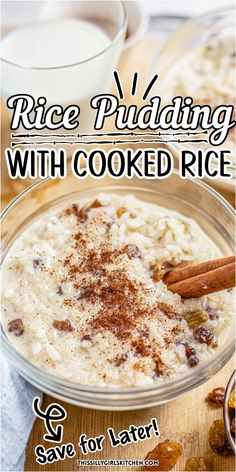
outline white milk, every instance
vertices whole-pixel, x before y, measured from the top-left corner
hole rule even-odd
[[[43,96],[47,97],[48,104],[60,104],[65,107],[72,103],[80,106],[81,110],[79,121],[79,128],[73,132],[88,132],[93,129],[94,111],[89,108],[90,99],[97,94],[108,92],[112,77],[112,73],[116,65],[121,48],[122,38],[110,47],[112,41],[103,31],[91,23],[85,21],[72,19],[64,19],[50,22],[39,22],[11,32],[3,39],[1,47],[1,58],[13,63],[2,62],[2,81],[3,95],[5,100],[11,95],[19,93],[27,93],[36,98]]]
[[[86,60],[96,55],[109,46],[110,41],[107,35],[101,30],[92,24],[81,20],[69,19],[65,19],[54,22],[45,22],[39,23],[16,30],[8,35],[3,41],[2,46],[2,58],[15,63],[21,66],[30,67],[62,67]]]

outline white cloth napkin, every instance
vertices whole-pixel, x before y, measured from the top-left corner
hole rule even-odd
[[[23,471],[24,467],[26,446],[35,418],[32,408],[32,401],[35,396],[42,398],[42,393],[32,386],[26,381],[12,368],[4,357],[1,359],[1,370],[2,374],[1,379],[1,472],[16,471]]]

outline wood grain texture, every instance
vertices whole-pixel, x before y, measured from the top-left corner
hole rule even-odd
[[[98,454],[82,457],[77,446],[81,433],[93,437],[100,434],[105,434],[107,428],[112,426],[117,433],[133,424],[137,425],[147,424],[152,417],[156,417],[158,422],[161,434],[160,440],[171,438],[181,442],[184,448],[184,453],[174,470],[183,472],[187,456],[202,455],[209,451],[208,436],[209,425],[215,420],[222,417],[222,407],[212,407],[205,402],[206,395],[214,387],[226,386],[228,380],[235,366],[235,361],[231,360],[219,373],[203,385],[193,390],[184,396],[168,404],[144,410],[125,412],[103,412],[85,409],[60,402],[67,410],[68,416],[64,423],[64,432],[63,443],[70,442],[74,443],[77,453],[76,458],[58,462],[43,467],[36,463],[34,451],[36,445],[44,443],[45,447],[50,447],[50,443],[46,443],[42,439],[44,432],[43,422],[37,419],[32,430],[28,443],[25,466],[25,471],[67,471],[104,470],[108,471],[123,470],[136,471],[140,468],[123,468],[109,467],[105,469],[95,467],[91,468],[77,467],[76,459],[93,459],[97,458],[112,459],[144,459],[147,453],[156,446],[159,440],[154,438],[124,447],[112,448],[107,439],[104,443],[104,450]],[[138,84],[138,90],[142,93],[147,80],[147,71],[150,65],[151,57],[156,47],[155,43],[150,39],[144,40],[131,51],[126,53],[121,62],[119,68],[123,83],[126,103],[135,102],[129,94],[133,72],[138,69],[140,73]],[[29,185],[29,181],[12,181],[8,178],[5,166],[4,159],[2,159],[3,199],[3,205]],[[233,455],[226,458],[211,453],[212,461],[211,471],[233,471],[235,467]],[[2,157],[4,148],[9,144],[8,118],[4,112],[2,123],[3,128]],[[233,205],[235,196],[228,192],[221,192]],[[43,408],[55,400],[44,394]]]
[[[107,467],[106,469],[97,467],[77,467],[76,459],[144,459],[147,453],[155,447],[159,441],[169,438],[179,441],[183,445],[184,451],[183,455],[173,470],[183,472],[186,459],[191,456],[199,456],[209,452],[212,462],[211,471],[233,471],[235,467],[234,456],[222,457],[211,452],[208,443],[208,435],[209,427],[214,420],[222,417],[222,406],[210,406],[205,400],[206,394],[216,387],[225,386],[235,366],[234,360],[231,360],[219,373],[203,385],[174,401],[164,405],[143,410],[124,412],[108,412],[96,411],[73,406],[60,402],[66,409],[69,417],[64,421],[64,434],[63,443],[70,442],[74,443],[77,454],[75,458],[55,463],[45,466],[41,466],[35,462],[34,449],[37,444],[44,444],[47,449],[51,445],[41,440],[45,432],[42,420],[36,420],[28,444],[25,471],[84,471],[89,470],[100,471],[104,470],[109,471],[128,470],[133,471],[142,469],[137,468]],[[132,424],[139,425],[147,424],[153,416],[157,419],[161,434],[161,439],[153,438],[123,447],[112,448],[108,439],[104,440],[104,449],[101,453],[85,456],[80,453],[80,449],[77,445],[81,434],[86,434],[89,438],[102,434],[106,435],[107,427],[113,427],[116,433],[127,428]],[[45,395],[43,405],[44,409],[53,399]]]

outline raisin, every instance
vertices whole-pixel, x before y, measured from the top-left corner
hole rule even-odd
[[[53,327],[61,331],[70,332],[74,331],[74,328],[69,320],[68,319],[66,320],[61,320],[63,321],[58,320],[54,320],[53,323]]]
[[[216,339],[214,335],[211,331],[201,327],[194,331],[194,340],[202,344],[204,343],[208,345],[214,345],[216,341]]]
[[[72,203],[71,211],[72,209],[72,213],[76,215],[79,210],[79,206],[78,205],[74,203],[73,205]]]
[[[88,217],[85,209],[81,208],[78,212],[76,216],[78,222],[84,223],[87,219]]]
[[[42,259],[41,258],[37,258],[33,260],[33,268],[36,269],[39,265],[40,267],[41,262],[42,264]]]
[[[163,277],[166,271],[161,265],[155,267],[153,272],[152,275],[152,279],[157,282],[161,280],[162,280]]]
[[[126,208],[122,207],[121,207],[117,209],[116,214],[118,218],[119,218],[127,211]]]
[[[207,316],[206,312],[205,312],[201,310],[197,310],[195,311],[186,313],[185,318],[190,328],[195,328],[197,327],[208,320],[208,316]]]
[[[59,285],[57,289],[57,292],[56,293],[61,296],[62,294],[63,296],[63,291],[61,285]]]
[[[214,469],[214,455],[213,455],[211,450],[209,448],[208,450],[204,455],[203,457],[208,471],[213,471]]]
[[[235,434],[236,432],[236,418],[234,417],[231,421],[230,429],[232,434]]]
[[[225,392],[225,388],[221,387],[217,387],[219,388],[215,388],[207,395],[206,400],[211,403],[218,404],[223,404],[224,402]]]
[[[14,333],[14,335],[18,337],[19,336],[23,335],[24,331],[24,327],[23,322],[20,318],[13,320],[8,323],[8,331]]]
[[[168,471],[172,469],[179,459],[182,454],[183,450],[182,445],[171,440],[165,440],[164,442],[160,443],[151,451],[146,455],[146,460],[153,460],[160,461],[158,465],[148,466],[144,467],[148,470],[153,471]]]
[[[141,253],[139,249],[136,245],[129,244],[124,247],[124,251],[128,256],[129,259],[136,258],[140,258],[142,257]]]
[[[170,272],[173,268],[181,266],[185,266],[186,264],[182,262],[178,264],[177,264],[172,261],[165,261],[158,265],[151,266],[150,269],[153,270],[152,278],[154,281],[158,281],[162,280],[165,274],[165,273]]]
[[[205,461],[203,457],[192,457],[187,459],[185,467],[185,471],[207,471],[208,469]]]
[[[81,339],[81,341],[90,341],[91,342],[92,341],[92,337],[90,335],[86,334],[87,335],[83,335]]]
[[[185,353],[188,360],[188,363],[190,367],[193,367],[197,365],[199,361],[199,358],[197,357],[195,348],[188,344],[186,344],[185,347]]]
[[[81,235],[82,236],[80,232],[79,232],[74,235],[74,239],[77,241],[81,239]]]
[[[212,348],[214,348],[218,347],[218,339],[215,335],[214,337],[211,345]]]
[[[102,205],[98,199],[95,199],[89,207],[89,209],[94,209],[102,207]]]
[[[114,362],[116,367],[118,367],[124,363],[128,358],[128,353],[123,354],[117,355],[116,359],[115,357],[115,362]]]
[[[92,293],[90,288],[88,287],[81,287],[78,291],[77,295],[77,299],[78,301],[84,298],[88,298],[90,297]]]
[[[106,232],[107,234],[110,230],[114,222],[114,218],[112,217],[111,216],[110,221],[106,222]]]
[[[225,431],[224,420],[222,419],[218,419],[220,420],[215,420],[212,424],[209,431],[209,443],[212,450],[216,453],[223,456],[226,456],[233,452],[232,451],[232,450]]]
[[[148,338],[150,334],[150,332],[149,328],[143,328],[145,329],[141,329],[139,332],[140,336],[146,338]]]
[[[228,406],[231,408],[236,409],[236,386],[235,384],[230,394],[230,396],[228,402]]]

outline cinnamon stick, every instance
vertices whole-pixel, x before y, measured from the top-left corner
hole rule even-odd
[[[167,285],[169,290],[170,290],[174,293],[178,293],[182,298],[196,298],[215,292],[231,288],[235,286],[235,257],[233,256],[228,257],[205,262],[182,268],[172,270],[164,275],[163,280]]]
[[[229,257],[220,258],[191,265],[186,266],[179,268],[180,267],[174,268],[165,273],[163,280],[167,285],[178,282],[182,280],[202,274],[234,262],[235,262],[235,256],[227,256]]]

